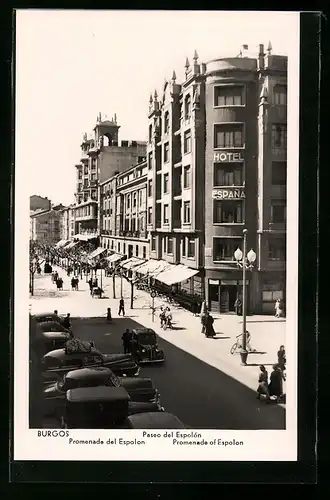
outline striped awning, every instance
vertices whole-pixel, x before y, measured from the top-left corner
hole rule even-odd
[[[173,266],[169,269],[165,270],[157,275],[156,279],[167,285],[171,285],[185,281],[197,274],[198,274],[199,270],[193,269],[181,264]]]
[[[136,271],[141,274],[145,274],[151,277],[155,277],[166,269],[168,269],[174,266],[167,262],[168,261],[162,260],[150,259],[139,267]]]
[[[106,258],[107,261],[111,263],[116,262],[124,257],[122,256],[124,255],[117,254],[115,253],[110,256]]]
[[[65,250],[67,250],[71,249],[77,245],[78,244],[80,243],[78,242],[70,242],[67,246],[66,244]]]
[[[63,247],[69,243],[71,241],[69,240],[64,239],[60,240],[60,241],[56,243],[55,248],[59,248]]]
[[[74,239],[77,239],[81,241],[88,241],[88,240],[97,238],[99,236],[95,233],[96,234],[80,234],[78,233],[73,236]]]
[[[143,260],[136,257],[132,257],[130,258],[125,260],[121,262],[121,267],[127,270],[129,270],[138,266],[142,265],[144,262]]]
[[[93,259],[97,257],[103,253],[106,252],[107,249],[102,247],[99,247],[96,249],[88,255],[88,259]]]

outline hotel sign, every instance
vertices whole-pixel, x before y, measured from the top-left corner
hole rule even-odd
[[[215,199],[225,200],[230,199],[234,199],[241,200],[245,199],[245,192],[243,189],[227,188],[225,189],[214,189],[212,193],[212,198]]]
[[[224,152],[214,152],[214,162],[223,162],[227,163],[234,162],[243,162],[244,160],[243,155],[242,157],[242,152],[226,152],[222,151]]]

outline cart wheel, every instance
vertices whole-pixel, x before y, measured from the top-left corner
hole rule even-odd
[[[230,354],[232,354],[232,356],[235,352],[237,348],[237,343],[234,343],[230,350]]]

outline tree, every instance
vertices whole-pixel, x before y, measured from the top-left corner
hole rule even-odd
[[[143,276],[142,278],[136,276],[136,273],[132,272],[132,277],[126,276],[121,268],[120,273],[121,279],[124,278],[129,284],[130,282],[131,289],[130,304],[130,308],[133,309],[134,307],[134,287],[135,285],[140,283],[146,281],[148,277],[148,274]]]

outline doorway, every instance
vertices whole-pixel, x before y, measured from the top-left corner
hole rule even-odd
[[[133,245],[128,245],[128,258],[132,258],[133,256]]]
[[[219,284],[209,284],[209,309],[214,312],[219,312]]]
[[[238,289],[237,285],[223,285],[221,286],[220,297],[220,312],[225,313],[231,312],[235,312],[235,304],[237,297]]]

